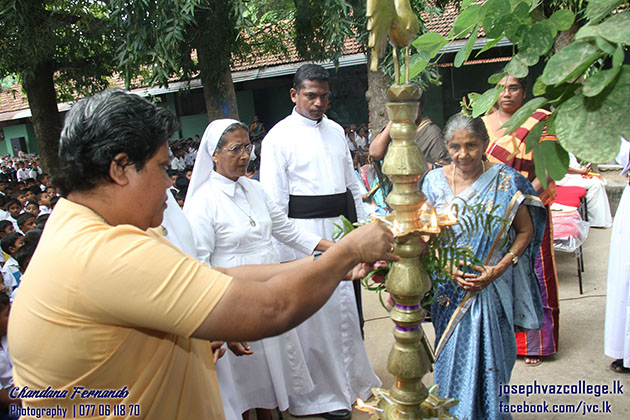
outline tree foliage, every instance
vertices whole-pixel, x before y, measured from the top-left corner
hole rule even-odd
[[[534,98],[522,106],[523,112],[516,113],[504,127],[508,133],[522,124],[536,107],[547,106],[554,110],[548,122],[548,131],[556,134],[563,148],[574,153],[578,158],[594,162],[606,162],[614,158],[618,150],[620,135],[630,136],[630,123],[625,116],[630,100],[630,66],[623,65],[626,49],[630,43],[630,12],[627,1],[615,0],[558,0],[547,2],[535,0],[491,0],[481,3],[463,0],[460,12],[447,38],[435,33],[426,33],[417,38],[413,43],[418,51],[411,72],[416,73],[439,59],[438,50],[456,39],[468,37],[466,44],[455,56],[455,67],[461,66],[472,54],[472,45],[477,39],[480,29],[485,32],[488,42],[477,54],[484,52],[505,37],[515,45],[514,55],[502,73],[491,76],[488,83],[497,84],[507,74],[520,78],[528,76],[531,67],[541,61],[545,62],[543,73],[536,80],[533,87]],[[566,152],[559,150],[543,150],[542,143],[529,145],[534,151],[536,165],[556,179],[564,175],[567,165]],[[498,84],[481,95],[471,95],[473,116],[483,115],[493,106],[500,92]],[[557,44],[559,35],[567,35],[569,43],[562,49]]]
[[[79,95],[86,95],[107,87],[114,68],[114,47],[117,43],[116,32],[111,30],[107,6],[103,1],[93,0],[0,0],[0,78],[16,75],[27,95],[32,115],[33,125],[43,166],[49,171],[55,163],[60,129],[57,102],[70,100]]]
[[[110,29],[107,6],[101,1],[77,0],[0,0],[0,77],[17,74],[22,81],[27,76],[32,76],[36,68],[43,62],[49,62],[55,75],[55,83],[59,87],[58,100],[63,101],[72,99],[77,94],[88,94],[102,89],[110,84],[108,78],[113,73],[115,36]]]

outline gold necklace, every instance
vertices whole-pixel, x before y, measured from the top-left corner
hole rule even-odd
[[[456,189],[455,178],[455,173],[456,167],[454,163],[452,163],[453,167],[451,177],[451,187],[453,194],[453,195],[457,195]],[[481,164],[482,162],[482,171],[480,175],[475,178],[476,179],[482,174],[485,172],[485,163],[482,159]]]

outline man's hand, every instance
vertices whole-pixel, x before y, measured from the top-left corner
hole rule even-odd
[[[226,350],[226,349],[222,347],[225,342],[223,341],[211,341],[210,343],[212,348],[213,360],[214,364],[216,364],[219,359],[225,354]]]
[[[249,355],[253,354],[253,352],[247,342],[229,342],[227,346],[232,352],[234,354],[237,356]]]

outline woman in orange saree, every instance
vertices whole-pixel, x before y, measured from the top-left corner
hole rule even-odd
[[[510,133],[505,133],[502,127],[522,105],[526,90],[525,80],[508,76],[501,81],[504,87],[498,98],[498,109],[493,113],[483,117],[490,137],[490,144],[487,151],[487,157],[491,161],[507,164],[529,179],[547,210],[556,193],[554,181],[549,181],[547,188],[543,188],[541,181],[535,177],[533,152],[526,153],[526,139],[530,131],[539,121],[547,119],[549,112],[539,108],[521,127]],[[535,266],[539,281],[544,313],[542,329],[516,333],[517,347],[517,354],[525,357],[525,364],[531,367],[541,365],[543,357],[555,354],[558,350],[559,306],[558,295],[558,284],[553,244],[553,231],[550,212],[548,213],[547,224],[539,254]],[[555,137],[544,132],[539,141],[558,141]]]

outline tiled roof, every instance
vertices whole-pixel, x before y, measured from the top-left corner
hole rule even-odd
[[[270,54],[263,56],[259,55],[255,56],[255,59],[250,61],[235,61],[232,66],[232,71],[239,71],[282,64],[294,63],[303,61],[303,59],[299,57],[294,44],[292,42],[287,49],[287,54]],[[344,55],[349,55],[361,52],[363,49],[362,45],[355,39],[346,39],[344,47]]]
[[[26,96],[22,92],[21,86],[17,84],[13,87],[13,91],[6,91],[0,92],[0,113],[23,110],[29,107]]]
[[[441,16],[432,16],[426,12],[422,12],[421,16],[425,23],[427,33],[428,32],[436,32],[446,37],[450,32],[455,20],[459,14],[459,10],[451,2],[443,9]],[[485,36],[485,32],[480,27],[478,35],[480,37]],[[484,3],[486,0],[478,0],[473,3]]]

